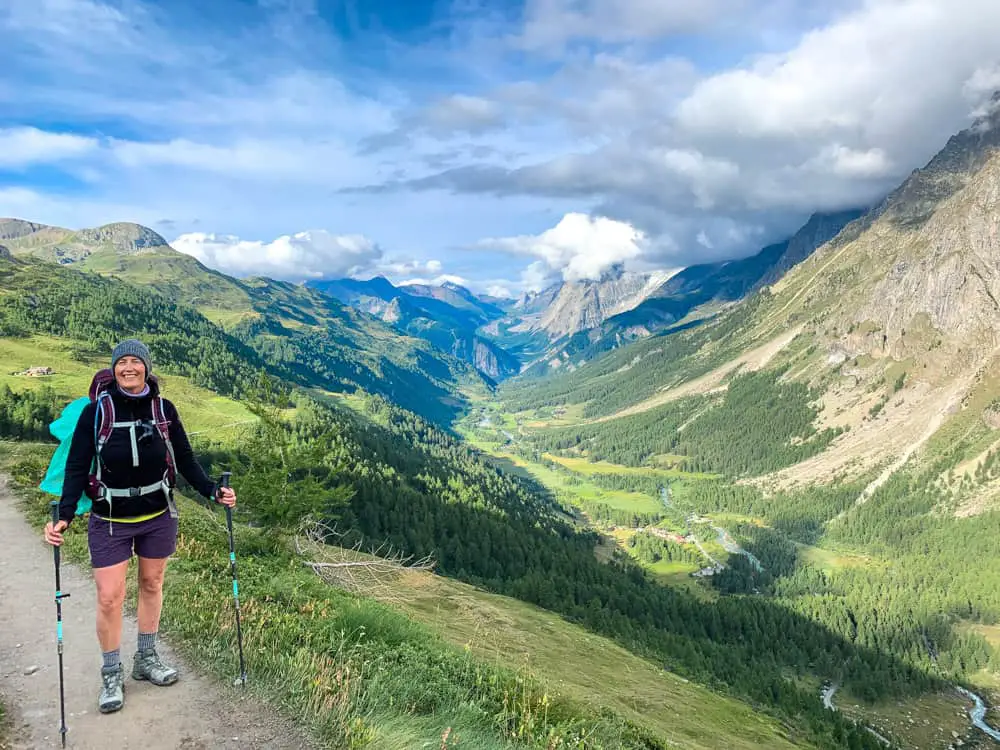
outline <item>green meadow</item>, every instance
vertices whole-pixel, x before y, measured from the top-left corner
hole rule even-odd
[[[51,336],[34,336],[24,339],[0,338],[0,358],[4,368],[0,375],[0,387],[7,385],[14,391],[49,387],[68,402],[87,394],[93,374],[97,370],[110,365],[110,361],[101,358],[95,353],[77,354],[71,342]],[[187,377],[158,373],[160,379],[162,395],[176,405],[189,435],[211,441],[225,440],[242,426],[256,421],[254,415],[242,404],[196,385]],[[15,374],[28,368],[50,366],[55,374],[48,376],[32,377]],[[156,373],[156,362],[152,365]]]

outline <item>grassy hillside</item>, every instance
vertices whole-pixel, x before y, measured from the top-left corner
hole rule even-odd
[[[165,247],[154,252],[126,255],[109,248],[95,252],[74,265],[77,269],[112,277],[154,289],[172,300],[190,305],[214,322],[227,327],[252,314],[252,297],[241,283],[225,275],[206,267],[193,257]]]
[[[610,415],[668,388],[692,380],[737,357],[747,348],[747,330],[756,323],[754,312],[766,295],[753,298],[721,319],[694,328],[659,334],[612,351],[597,359],[583,364],[573,372],[539,381],[531,379],[516,379],[503,384],[497,393],[506,410],[514,412],[543,407],[581,405],[583,418],[595,418]]]
[[[22,339],[0,338],[0,358],[6,369],[0,373],[0,389],[6,387],[19,392],[52,389],[57,404],[65,403],[87,393],[92,376],[97,369],[109,366],[110,362],[96,356],[83,358],[78,351],[78,343],[71,339],[40,335]],[[215,441],[225,441],[234,437],[238,428],[256,421],[256,417],[242,404],[194,384],[190,378],[173,374],[161,377],[163,392],[173,402],[186,405],[183,415],[186,430],[195,435],[203,435]],[[19,374],[31,367],[51,367],[53,375],[34,377]]]
[[[659,670],[611,642],[564,622],[550,613],[437,576],[413,573],[396,579],[389,590],[374,588],[369,594],[386,598],[389,604],[410,593],[419,592],[419,600],[402,607],[409,616],[427,624],[458,648],[469,645],[481,669],[511,669],[536,681],[556,701],[567,698],[593,705],[595,709],[605,706],[639,724],[650,724],[660,736],[685,740],[685,746],[696,747],[792,747],[777,724],[754,714],[748,707]],[[25,341],[0,339],[0,356],[15,371],[42,365],[54,368],[55,375],[33,379],[4,373],[0,381],[16,390],[50,388],[66,401],[85,391],[99,361],[79,362],[73,358],[73,342],[65,339],[38,336]],[[177,405],[189,431],[204,437],[233,437],[233,424],[255,419],[242,405],[193,385],[186,377],[164,376],[164,391]],[[421,730],[388,714],[382,718],[378,731],[388,737],[403,735],[413,740],[432,741],[445,727],[440,717]],[[487,734],[459,724],[453,732],[467,742],[473,736],[480,747],[493,746]],[[191,540],[177,562],[185,576],[196,571],[192,557]],[[256,607],[251,574],[244,573],[245,612]],[[376,610],[378,631],[399,620],[386,612]],[[25,453],[10,445],[8,462],[25,459]],[[183,635],[186,618],[174,612],[173,621]],[[176,580],[173,566],[168,590],[184,584]],[[626,682],[614,679],[624,670],[630,675]],[[489,633],[474,628],[492,622]],[[608,684],[616,685],[614,694],[606,694]],[[184,507],[188,514],[201,513],[193,507]],[[186,647],[202,652],[192,641]]]
[[[451,643],[490,663],[514,665],[529,671],[551,692],[573,698],[599,712],[604,705],[637,723],[648,726],[674,746],[697,749],[766,747],[783,748],[798,747],[778,724],[752,712],[745,704],[733,702],[641,659],[616,644],[553,616],[548,612],[505,597],[494,595],[443,577],[417,572],[401,575],[385,587],[371,587],[369,593],[431,627]]]
[[[244,287],[255,308],[227,333],[192,308],[148,288],[40,262],[0,261],[0,335],[17,336],[45,333],[70,336],[81,342],[82,351],[106,350],[118,340],[142,330],[155,356],[180,366],[179,372],[220,393],[240,393],[256,380],[257,374],[264,369],[299,385],[351,392],[359,389],[384,395],[440,424],[447,424],[463,412],[468,395],[485,393],[485,384],[472,368],[437,352],[428,343],[403,337],[387,327],[316,293],[288,284],[259,280]]]
[[[400,747],[412,742],[435,742],[450,725],[452,738],[484,748],[508,746],[466,704],[487,710],[489,688],[469,686],[462,694],[462,710],[448,709],[447,698],[436,696],[425,708],[402,714],[391,706],[407,702],[396,694],[415,679],[405,670],[422,670],[427,659],[456,664],[450,671],[448,693],[454,693],[454,680],[486,680],[500,690],[505,681],[518,680],[517,703],[490,709],[509,712],[514,732],[522,736],[545,729],[553,737],[589,736],[589,741],[617,747],[621,740],[608,709],[669,739],[687,738],[686,747],[714,747],[718,741],[735,748],[808,746],[789,743],[776,723],[754,714],[748,707],[663,672],[603,638],[591,635],[537,609],[428,574],[420,575],[420,587],[426,592],[438,590],[436,604],[405,610],[418,621],[427,622],[459,648],[451,649],[390,611],[320,588],[309,574],[292,575],[271,544],[252,540],[253,530],[240,530],[241,586],[244,592],[244,628],[256,684],[275,697],[289,695],[288,675],[311,671],[323,652],[312,655],[294,651],[313,619],[298,624],[267,609],[288,606],[287,594],[273,600],[275,592],[299,591],[300,611],[341,610],[339,620],[328,625],[334,633],[344,628],[344,618],[354,618],[351,632],[364,622],[365,638],[340,640],[340,660],[355,659],[362,683],[336,704],[334,716],[324,715],[323,693],[333,685],[334,672],[323,672],[289,707],[333,741],[361,744],[366,737],[372,747]],[[218,599],[193,594],[206,588],[206,564],[224,545],[205,546],[219,532],[206,525],[206,513],[185,500],[182,546],[170,573],[164,631],[182,639],[187,652],[203,666],[225,673],[231,666],[233,633],[218,610]],[[7,383],[21,389],[50,388],[66,399],[85,389],[99,361],[85,363],[72,360],[72,342],[52,337],[36,337],[28,341],[0,340],[0,350],[19,368],[37,365],[40,357],[58,373],[45,379],[6,375]],[[164,390],[180,410],[190,430],[212,435],[222,433],[233,417],[249,415],[241,404],[212,394],[176,376],[164,377]],[[461,651],[471,621],[481,621],[482,608],[467,611],[462,603],[471,597],[518,618],[515,631],[494,632],[488,641],[471,642],[473,657]],[[8,444],[4,451],[5,468],[35,481],[48,453],[44,449]],[[603,695],[597,687],[627,670],[631,679],[617,684],[622,696]],[[420,674],[421,702],[444,688]],[[444,606],[461,610],[453,616],[431,620],[417,615]],[[384,639],[390,636],[406,654],[402,664],[395,663]],[[546,654],[547,664],[523,666],[523,653]],[[211,643],[203,640],[207,617],[223,635]],[[601,722],[581,718],[587,713],[578,700],[606,714]],[[570,711],[567,728],[560,731],[543,716],[561,716]],[[518,639],[514,651],[497,651],[500,637]],[[78,560],[84,557],[82,537],[71,540],[70,550]],[[407,591],[414,589],[409,577],[400,580]],[[431,651],[417,660],[408,651]],[[279,628],[264,628],[267,622],[282,622]],[[378,648],[381,658],[373,660],[371,650]],[[590,650],[606,655],[596,660]],[[45,509],[34,503],[35,514]]]

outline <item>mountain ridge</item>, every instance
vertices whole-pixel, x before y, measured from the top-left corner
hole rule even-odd
[[[6,241],[12,250],[61,263],[79,262],[102,250],[127,255],[170,248],[168,242],[160,235],[147,227],[132,222],[115,222],[92,228],[73,230],[18,219],[0,218],[0,240]]]
[[[665,330],[674,330],[700,324],[777,280],[820,247],[836,238],[840,232],[864,215],[862,208],[829,213],[816,212],[789,239],[766,246],[753,255],[732,260],[692,265],[668,275],[662,282],[649,285],[644,289],[643,298],[629,310],[608,317],[595,327],[580,331],[552,342],[535,362],[525,369],[525,374],[533,377],[544,376],[559,369],[572,371],[584,363],[638,339],[647,338]]]
[[[366,280],[353,279],[317,280],[307,282],[306,286],[379,318],[406,333],[429,341],[443,351],[473,365],[478,370],[495,382],[520,371],[521,362],[501,346],[478,332],[481,327],[487,324],[501,312],[493,306],[473,302],[464,295],[458,294],[465,303],[460,307],[445,299],[456,294],[454,288],[437,295],[421,284],[411,293],[407,286],[396,287],[382,275]]]

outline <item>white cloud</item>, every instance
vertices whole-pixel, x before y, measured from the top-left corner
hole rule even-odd
[[[516,295],[511,290],[507,284],[488,284],[485,289],[485,294],[502,299],[514,299]]]
[[[807,32],[785,37],[782,51],[750,56],[741,64],[700,79],[639,41],[644,32],[632,30],[631,42],[612,52],[596,43],[575,51],[551,78],[511,83],[496,90],[495,99],[508,106],[509,132],[523,134],[521,143],[530,156],[515,163],[482,160],[434,170],[397,183],[390,188],[505,197],[518,196],[573,201],[570,211],[586,206],[643,230],[654,244],[671,235],[680,252],[668,254],[674,262],[699,261],[707,248],[698,243],[699,232],[713,244],[712,255],[743,255],[793,232],[809,213],[873,205],[942,148],[949,137],[992,106],[987,97],[1000,86],[996,32],[1000,27],[1000,4],[992,0],[845,0],[824,6],[828,14]],[[597,42],[610,40],[629,24],[631,10],[644,7],[644,0],[551,1],[529,5],[528,22],[567,20],[561,39],[586,32]],[[805,11],[796,0],[765,1],[769,20],[783,12],[785,28]],[[661,3],[664,16],[648,15],[651,32],[670,28],[669,13],[685,13],[684,4]],[[753,227],[741,247],[717,231],[727,226]]]
[[[522,289],[527,292],[538,292],[558,282],[560,279],[558,275],[554,274],[544,261],[535,261],[530,264],[522,271],[520,280]]]
[[[474,132],[492,127],[503,121],[503,114],[499,105],[495,102],[479,96],[472,96],[461,94],[456,94],[447,97],[424,110],[421,119],[424,126],[431,130],[447,134],[462,131]]]
[[[567,281],[599,279],[604,272],[614,266],[637,258],[643,254],[647,239],[643,233],[629,224],[602,217],[592,217],[578,213],[565,214],[556,226],[537,235],[487,239],[480,242],[481,246],[521,255],[535,256],[541,259],[545,267],[533,263],[526,272],[525,282],[537,286],[547,278],[546,270],[557,272]]]
[[[461,286],[468,286],[469,281],[461,276],[450,274],[441,274],[432,278],[420,277],[411,278],[398,282],[397,286],[418,285],[435,286],[439,286],[445,283],[449,283]]]
[[[335,184],[364,174],[367,170],[348,149],[333,143],[310,143],[297,139],[277,140],[239,139],[229,144],[219,145],[183,139],[176,139],[168,142],[143,142],[115,140],[111,143],[110,154],[121,165],[130,169],[154,169],[165,166],[191,170],[215,172],[230,176],[239,176]]]
[[[992,0],[869,0],[863,8],[808,34],[788,53],[762,56],[749,67],[728,71],[704,80],[678,108],[678,125],[688,132],[746,138],[825,136],[850,132],[862,138],[881,138],[921,127],[920,118],[958,101],[964,83],[983,65],[996,59],[995,35],[1000,25],[1000,5]],[[952,105],[948,114],[954,122],[955,111]]]
[[[892,173],[894,167],[882,148],[872,148],[864,150],[858,150],[839,144],[832,144],[824,149],[813,163],[816,167],[841,177],[852,178],[884,178]]]
[[[587,39],[614,42],[630,41],[639,38],[653,38],[704,29],[717,20],[728,16],[745,3],[741,0],[529,0],[526,4],[524,28],[516,41],[521,46],[534,50],[558,47],[570,40]]]
[[[7,0],[0,12],[0,26],[20,34],[35,32],[59,38],[66,42],[80,41],[108,35],[117,35],[128,31],[128,19],[121,11],[107,4],[90,0]]]
[[[83,156],[97,149],[100,143],[94,138],[66,133],[52,133],[32,127],[17,127],[13,128],[0,129],[0,167],[19,168],[38,163],[54,163]]]
[[[50,182],[26,193],[0,189],[0,212],[77,228],[113,220],[176,221],[171,234],[226,228],[240,237],[274,238],[288,227],[336,226],[376,239],[386,248],[426,248],[436,261],[379,258],[366,266],[403,278],[436,279],[453,270],[478,288],[518,276],[526,257],[539,260],[525,272],[528,284],[597,274],[621,256],[635,267],[737,257],[790,233],[814,210],[832,210],[876,201],[935,153],[1000,84],[996,32],[1000,27],[1000,4],[992,0],[676,0],[530,0],[515,25],[493,8],[483,26],[492,36],[468,33],[482,19],[457,16],[447,42],[391,42],[391,66],[384,75],[360,70],[326,24],[292,0],[274,0],[263,16],[249,4],[237,35],[220,33],[224,5],[193,28],[181,12],[143,0],[0,0],[0,107],[13,127],[0,131],[0,170],[53,163],[71,178],[56,191]],[[466,247],[482,236],[500,237],[508,252],[458,263],[447,248]],[[566,219],[590,212],[638,233],[594,240],[596,220]],[[390,154],[357,148],[380,138],[401,148]],[[73,122],[72,134],[38,130],[53,122]],[[336,191],[360,185],[374,186],[371,193]],[[662,42],[678,33],[686,39],[680,46]],[[524,44],[511,55],[511,35]],[[675,55],[696,48],[690,61]]]
[[[347,147],[327,141],[309,143],[299,139],[262,139],[240,138],[219,145],[182,138],[165,141],[135,141],[113,138],[101,140],[94,137],[46,131],[34,127],[0,128],[0,167],[18,168],[40,163],[53,164],[75,161],[74,169],[98,179],[100,174],[117,166],[137,173],[167,167],[190,171],[218,173],[227,177],[246,177],[275,180],[291,180],[306,184],[323,183],[334,186],[370,173],[370,165],[362,162]],[[89,166],[80,166],[85,158]]]
[[[442,263],[435,259],[425,261],[414,259],[400,259],[396,258],[380,260],[378,270],[381,274],[397,278],[421,276],[421,280],[411,280],[403,283],[430,283],[423,279],[423,275],[445,278],[442,272]]]
[[[323,230],[281,236],[270,242],[243,240],[236,236],[199,233],[189,233],[179,236],[170,244],[177,250],[193,256],[206,265],[233,276],[244,277],[257,275],[293,281],[351,276],[371,270],[382,257],[382,251],[374,242],[361,235],[335,235]]]

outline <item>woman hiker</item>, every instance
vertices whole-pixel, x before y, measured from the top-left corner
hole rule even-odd
[[[134,551],[138,558],[138,641],[131,677],[165,687],[178,681],[177,670],[163,663],[155,648],[162,603],[162,590],[167,559],[176,549],[178,526],[172,492],[166,483],[169,447],[155,427],[153,401],[160,393],[156,377],[150,377],[151,359],[147,346],[132,338],[116,345],[112,355],[113,382],[108,387],[115,414],[115,426],[101,450],[97,476],[104,489],[93,501],[88,527],[88,541],[97,593],[97,634],[103,653],[102,684],[98,704],[102,714],[120,710],[124,703],[124,675],[120,653],[127,566]],[[95,453],[95,418],[98,404],[92,402],[83,409],[73,435],[67,460],[57,523],[48,522],[43,533],[48,544],[62,545],[64,532],[74,518],[76,503],[87,487]],[[164,398],[162,404],[177,469],[202,496],[235,507],[236,493],[229,487],[218,488],[195,458],[175,406]]]

